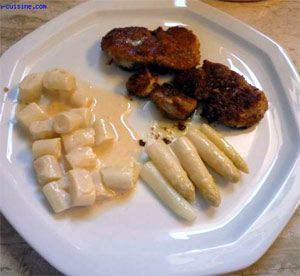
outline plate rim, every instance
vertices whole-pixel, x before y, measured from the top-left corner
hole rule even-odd
[[[10,87],[14,80],[8,77],[12,75],[15,77],[13,73],[18,64],[20,59],[14,57],[24,56],[28,48],[23,45],[29,45],[31,38],[41,35],[39,42],[45,41],[48,32],[58,27],[62,20],[69,19],[68,26],[78,20],[77,15],[82,16],[87,14],[90,8],[94,8],[93,12],[107,8],[115,7],[116,2],[120,3],[123,1],[88,1],[73,8],[53,19],[26,36],[8,49],[0,58],[1,70],[2,77],[5,81],[4,86]],[[184,1],[179,1],[180,6],[176,6],[174,1],[169,0],[163,2],[163,8],[171,8],[180,7],[189,9],[196,13],[203,15],[200,11],[204,8],[207,13],[204,17],[206,16],[213,20],[221,16],[225,25],[233,21],[239,24],[231,24],[231,30],[236,32],[242,37],[243,32],[250,30],[254,40],[262,38],[260,44],[273,50],[267,54],[276,68],[285,67],[284,74],[280,75],[281,80],[287,76],[292,76],[296,84],[297,93],[300,93],[300,83],[298,74],[291,61],[281,46],[265,35],[236,19],[208,5],[201,2],[188,1],[184,5]],[[300,196],[300,192],[295,192],[296,181],[300,182],[300,173],[296,174],[297,171],[300,172],[300,155],[294,163],[293,170],[290,175],[282,185],[280,190],[284,189],[290,179],[296,177],[293,184],[294,189],[289,190],[284,199],[285,208],[285,213],[278,220],[278,226],[274,227],[268,228],[268,239],[260,243],[260,246],[245,257],[241,255],[235,260],[239,264],[224,265],[209,273],[222,273],[231,272],[249,266],[260,258],[271,245],[277,237],[295,211],[299,204]],[[43,247],[43,242],[30,237],[30,233],[26,232],[20,223],[17,223],[17,216],[14,209],[10,209],[5,203],[7,199],[3,200],[3,191],[10,192],[7,188],[2,188],[0,207],[2,213],[24,239],[42,256],[52,265],[62,272],[69,274],[76,274],[76,271],[66,270],[63,264],[53,257],[49,259],[49,254]],[[269,220],[272,216],[269,211],[281,200],[279,191],[264,212],[244,234],[240,240],[249,238],[255,231],[257,224],[261,223],[265,220],[264,217],[269,213]],[[131,9],[130,3],[134,3],[136,8],[138,3],[138,7],[145,9],[151,6],[153,2],[148,0],[142,2],[130,1],[126,1],[126,8]],[[297,123],[299,133],[300,120],[297,116],[297,104],[291,100],[288,94],[287,96]],[[1,162],[0,167],[0,174],[5,183],[9,183],[9,177]],[[124,8],[124,4],[119,4],[118,9]],[[282,55],[283,59],[278,59],[278,54]],[[237,248],[240,244],[230,245]],[[5,70],[3,64],[9,65]],[[3,74],[4,70],[8,73]]]

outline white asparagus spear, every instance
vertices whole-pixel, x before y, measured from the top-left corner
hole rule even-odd
[[[179,194],[169,185],[157,169],[152,162],[147,162],[142,168],[140,174],[141,177],[144,181],[157,195],[170,209],[180,217],[188,221],[193,221],[196,217],[196,213],[193,207]]]
[[[187,136],[195,146],[200,156],[206,164],[207,164],[211,167],[219,174],[228,180],[232,182],[238,182],[240,179],[240,173],[238,169],[234,165],[230,159],[213,143],[200,131],[195,129],[188,130]]]
[[[172,143],[171,147],[172,147],[180,162],[195,186],[199,189],[205,199],[212,205],[216,207],[220,205],[221,199],[219,190],[215,183],[213,178],[207,169],[205,165],[198,154],[196,149],[189,139],[186,137],[182,136]]]
[[[186,199],[192,203],[195,199],[195,189],[193,185],[189,179],[186,173],[181,166],[179,161],[174,153],[169,146],[161,141],[155,141],[154,143],[146,147],[146,151],[150,158],[162,174],[170,183],[178,193],[182,195]]]
[[[233,147],[233,146],[226,141],[222,136],[221,134],[220,134],[207,124],[201,124],[200,129],[220,150],[224,152],[227,156],[234,164],[237,168],[246,173],[249,173],[249,169],[247,164],[239,154]]]

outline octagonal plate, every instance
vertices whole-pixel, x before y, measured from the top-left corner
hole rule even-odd
[[[257,260],[269,247],[292,215],[299,201],[300,167],[299,163],[300,89],[299,78],[291,62],[281,47],[267,37],[242,23],[200,2],[175,1],[97,1],[81,4],[34,31],[8,50],[1,58],[1,88],[10,87],[11,93],[1,93],[0,127],[1,143],[1,211],[16,229],[42,256],[63,273],[73,275],[117,274],[140,275],[174,274],[191,275],[223,273],[243,268]],[[270,106],[264,118],[257,127],[246,131],[227,131],[228,139],[241,153],[249,164],[251,173],[244,176],[239,184],[228,184],[219,179],[223,202],[216,211],[197,200],[198,218],[193,225],[186,225],[171,214],[141,182],[136,191],[128,200],[112,205],[105,205],[88,214],[78,212],[68,216],[53,216],[46,207],[44,200],[36,185],[32,171],[30,151],[26,142],[19,134],[15,126],[15,112],[17,101],[17,85],[25,75],[55,67],[64,67],[74,72],[77,76],[113,93],[123,93],[125,81],[129,74],[113,66],[105,66],[104,58],[100,53],[99,40],[109,30],[117,26],[144,26],[152,29],[161,26],[185,25],[200,37],[202,58],[224,63],[245,76],[250,83],[266,91]],[[154,117],[158,116],[149,102],[140,102],[138,110],[131,116],[131,122],[141,134],[145,133]]]

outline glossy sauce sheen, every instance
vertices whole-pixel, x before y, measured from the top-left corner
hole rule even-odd
[[[113,147],[107,148],[94,148],[95,153],[96,153],[104,166],[117,165],[128,165],[132,157],[137,158],[142,148],[138,144],[139,137],[127,121],[129,115],[136,107],[136,103],[130,101],[125,97],[116,93],[103,91],[103,90],[81,81],[77,81],[78,91],[82,92],[89,97],[93,97],[96,101],[93,110],[97,118],[103,118],[111,123],[117,137]]]
[[[104,91],[83,81],[77,81],[77,90],[83,94],[94,99],[91,107],[96,118],[102,118],[111,123],[111,125],[117,138],[113,146],[107,148],[95,147],[93,149],[100,159],[102,166],[121,165],[128,165],[130,162],[132,157],[137,159],[141,150],[141,148],[138,143],[139,137],[137,133],[131,127],[127,120],[132,111],[136,108],[137,104],[128,100],[125,96],[109,91]],[[52,100],[46,97],[42,97],[38,103],[49,116],[51,117],[61,112],[71,109],[71,107],[67,102],[65,103],[54,99]]]

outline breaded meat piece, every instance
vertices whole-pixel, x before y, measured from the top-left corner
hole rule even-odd
[[[162,85],[156,85],[150,95],[151,100],[152,100],[163,114],[172,119],[183,120],[190,116],[195,109],[197,105],[197,100],[189,97],[185,95],[178,90],[170,84],[166,83]]]
[[[200,49],[200,43],[197,37],[189,30],[184,27],[174,26],[176,27],[171,27],[165,31],[160,27],[153,32],[156,37],[158,41],[158,50],[155,56],[155,63],[162,67],[170,68],[176,70],[185,70],[194,67],[199,64],[200,54],[199,47]]]
[[[157,81],[157,76],[153,76],[149,70],[148,69],[144,69],[144,70],[132,75],[128,80],[126,84],[127,91],[130,93],[140,97],[148,97]]]
[[[192,69],[185,70],[177,73],[173,81],[175,87],[177,88],[187,95],[191,97],[195,97],[199,100],[203,100],[207,98],[208,94],[206,89],[206,74],[202,68],[190,68]]]
[[[231,70],[227,66],[205,60],[203,64],[202,68],[194,68],[177,73],[173,82],[175,86],[189,96],[202,100],[204,104],[202,114],[209,122],[213,122],[217,121],[227,126],[241,128],[250,127],[257,123],[263,118],[264,114],[268,108],[268,102],[264,93],[247,82],[244,77]]]
[[[196,36],[189,30],[183,27],[171,27],[165,31],[160,27],[154,31],[150,31],[143,27],[127,27],[123,28],[116,28],[107,33],[102,39],[101,44],[101,48],[113,59],[115,63],[124,68],[129,69],[134,69],[138,68],[142,65],[147,66],[155,65],[174,70],[184,70],[194,67],[199,63],[200,55],[200,51],[199,50],[200,44]]]
[[[218,63],[215,63],[205,60],[202,67],[206,75],[206,80],[205,89],[208,96],[204,102],[203,110],[201,115],[206,118],[209,122],[213,122],[217,121],[229,127],[244,128],[251,127],[260,121],[263,117],[268,108],[268,102],[264,92],[249,84],[243,77],[226,66]]]
[[[143,64],[150,64],[154,62],[154,55],[157,47],[156,44],[156,39],[147,28],[141,27],[126,27],[122,28],[115,28],[110,31],[102,38],[101,45],[102,50],[106,52],[108,56],[112,58],[114,62],[122,67],[129,69],[133,69]]]

